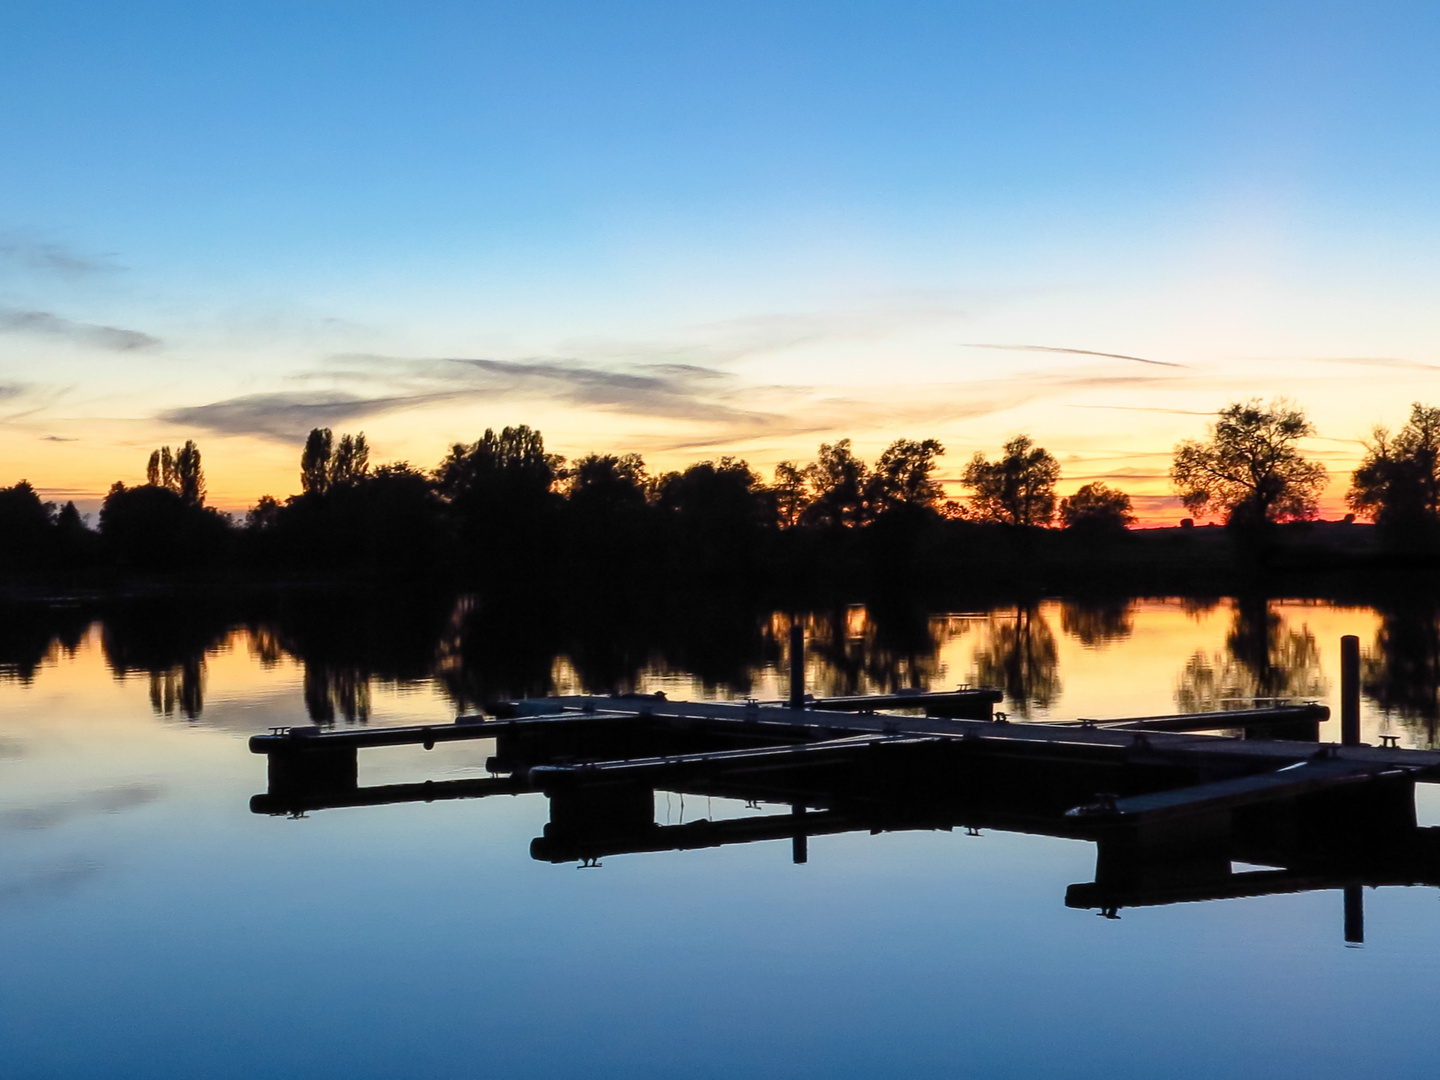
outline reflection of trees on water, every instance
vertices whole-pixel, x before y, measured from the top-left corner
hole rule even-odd
[[[736,596],[459,597],[450,595],[297,593],[234,597],[179,595],[46,606],[17,604],[0,607],[0,678],[29,682],[59,650],[74,653],[94,624],[105,659],[118,679],[139,676],[157,715],[197,718],[205,708],[208,654],[238,644],[241,628],[251,657],[265,668],[296,660],[304,667],[304,704],[315,722],[363,722],[371,715],[374,685],[434,680],[459,709],[489,709],[500,701],[551,693],[558,669],[569,672],[581,689],[597,692],[630,689],[657,675],[691,674],[712,694],[749,695],[757,684],[787,670],[790,615]],[[940,645],[975,623],[932,616],[921,606],[872,603],[869,607],[839,606],[805,614],[809,692],[825,696],[936,686],[941,679]],[[1314,636],[1305,625],[1289,625],[1263,598],[1235,601],[1224,648],[1191,656],[1176,682],[1175,701],[1185,712],[1231,708],[1269,698],[1316,698],[1327,693]],[[1380,605],[1381,626],[1363,661],[1364,690],[1378,707],[1436,742],[1440,722],[1440,603],[1420,596]],[[1002,688],[1017,713],[1053,706],[1060,694],[1054,628],[1035,607],[990,615],[971,670],[953,676]],[[1058,628],[1086,646],[1124,638],[1138,618],[1128,602],[1061,605]],[[1214,602],[1192,600],[1186,609],[1203,614]]]
[[[818,697],[845,696],[869,692],[891,692],[907,688],[929,688],[940,675],[939,646],[945,638],[959,632],[921,609],[901,606],[882,608],[848,605],[802,616],[806,634],[807,691]],[[766,634],[783,669],[789,665],[788,639],[791,615],[776,612],[769,620]]]
[[[453,604],[445,595],[377,593],[363,596],[327,594],[284,605],[278,613],[251,624],[252,647],[263,663],[287,653],[303,663],[303,697],[310,720],[326,726],[341,718],[347,723],[367,723],[371,713],[371,683],[414,684],[428,679],[434,674],[437,645]]]
[[[232,615],[221,605],[206,604],[183,596],[128,601],[106,609],[101,632],[101,648],[114,675],[122,680],[133,674],[146,676],[151,707],[159,715],[196,719],[203,713],[206,678],[206,655],[219,649],[227,642],[233,627]]]
[[[1362,689],[1386,715],[1398,718],[1402,725],[1421,735],[1428,746],[1435,746],[1440,725],[1440,620],[1435,601],[1421,597],[1412,600],[1392,603],[1380,607],[1381,621],[1373,647],[1362,656]]]
[[[1133,600],[1110,598],[1098,601],[1080,600],[1067,600],[1062,603],[1060,613],[1062,631],[1087,647],[1092,648],[1130,637],[1134,629]]]
[[[551,612],[522,603],[509,604],[468,595],[458,598],[439,638],[434,669],[437,680],[460,711],[477,709],[492,710],[498,701],[550,693],[554,661],[559,649],[557,621]],[[596,621],[603,621],[603,613],[596,612]]]
[[[203,657],[189,657],[176,668],[149,672],[149,697],[152,708],[157,715],[172,716],[178,711],[188,719],[197,719],[203,711],[205,680],[205,666]]]
[[[1223,652],[1208,654],[1198,650],[1187,661],[1178,678],[1175,693],[1176,708],[1185,713],[1208,712],[1267,705],[1279,700],[1320,698],[1326,695],[1329,686],[1321,671],[1318,646],[1307,624],[1295,629],[1262,598],[1242,598],[1235,601],[1231,627]]]
[[[990,617],[986,642],[976,649],[974,656],[975,673],[971,680],[974,684],[1003,689],[1011,708],[1023,716],[1028,716],[1033,708],[1047,709],[1058,699],[1062,686],[1058,673],[1058,653],[1056,639],[1047,621],[1036,606],[1024,606],[1016,609],[1012,615],[995,614]]]
[[[24,685],[32,682],[38,669],[53,657],[57,651],[73,656],[89,629],[93,616],[74,604],[37,606],[7,605],[0,607],[0,681],[16,681]]]
[[[370,715],[370,676],[357,667],[337,667],[307,663],[304,670],[303,696],[308,716],[316,723],[324,725],[333,724],[338,714],[347,723],[366,723]]]

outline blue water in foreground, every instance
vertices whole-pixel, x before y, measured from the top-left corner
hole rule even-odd
[[[111,679],[88,644],[22,683],[0,685],[0,1076],[43,1077],[1048,1077],[1427,1077],[1435,1074],[1434,1010],[1440,998],[1440,897],[1428,888],[1366,890],[1366,945],[1345,946],[1338,891],[1121,911],[1118,921],[1063,907],[1066,885],[1093,879],[1094,848],[1084,843],[1008,834],[914,833],[810,838],[808,865],[791,865],[789,842],[609,858],[596,870],[532,862],[527,849],[549,816],[542,795],[324,812],[298,820],[251,815],[247,800],[265,787],[265,761],[246,752],[248,733],[302,716],[294,665],[263,666],[240,647],[211,659],[206,712],[198,722],[155,713],[144,681]],[[387,750],[362,783],[477,775],[483,749]],[[424,687],[377,689],[372,724],[440,716],[445,706]],[[759,813],[736,803],[690,799],[685,820]],[[679,796],[657,797],[659,820],[679,820]]]

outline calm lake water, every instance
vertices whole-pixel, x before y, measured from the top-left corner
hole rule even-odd
[[[296,819],[251,814],[248,799],[266,788],[265,760],[247,752],[246,737],[274,725],[439,722],[508,694],[613,689],[663,690],[671,699],[784,696],[788,615],[704,619],[649,633],[610,632],[602,609],[564,633],[486,619],[472,603],[410,617],[302,611],[197,616],[177,606],[98,612],[70,605],[8,618],[0,647],[0,1073],[7,1077],[875,1077],[1434,1076],[1433,1014],[1440,997],[1440,893],[1419,887],[1366,890],[1364,947],[1345,945],[1337,890],[1123,910],[1118,920],[1064,907],[1066,885],[1094,878],[1092,844],[999,832],[812,836],[806,865],[792,865],[788,841],[608,858],[594,870],[532,861],[528,848],[549,817],[543,795],[327,811]],[[1358,633],[1365,651],[1364,738],[1393,733],[1403,746],[1434,746],[1440,649],[1434,605],[1344,608],[1315,602],[1140,600],[918,615],[843,608],[807,615],[808,685],[817,693],[982,683],[1005,687],[1011,718],[1131,716],[1226,707],[1263,698],[1336,701],[1340,635]],[[362,751],[361,784],[482,777],[493,743]],[[770,808],[657,793],[658,821],[740,817]],[[1440,824],[1440,803],[1423,784],[1417,799],[1421,824]]]

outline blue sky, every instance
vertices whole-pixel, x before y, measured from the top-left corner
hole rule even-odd
[[[218,502],[234,506],[293,490],[295,449],[312,422],[368,431],[379,455],[433,464],[448,443],[503,423],[532,422],[563,452],[640,450],[659,466],[733,450],[765,467],[846,434],[871,451],[902,435],[943,437],[950,467],[1024,429],[1059,453],[1069,479],[1104,475],[1164,508],[1164,455],[1231,397],[1291,393],[1311,408],[1338,476],[1373,421],[1399,422],[1412,398],[1436,397],[1440,144],[1440,7],[1433,4],[955,4],[11,4],[0,15],[0,478],[92,500],[115,478],[137,479],[150,445],[197,437]],[[1096,351],[1159,360],[1174,367],[1092,356]]]

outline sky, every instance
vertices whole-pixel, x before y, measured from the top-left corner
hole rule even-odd
[[[1440,5],[1421,3],[786,2],[554,3],[54,3],[0,5],[0,485],[26,478],[47,496],[93,511],[113,481],[141,482],[150,449],[194,438],[202,450],[212,504],[233,511],[299,490],[298,453],[311,426],[366,432],[374,459],[434,467],[450,446],[508,424],[530,423],[561,454],[641,452],[654,472],[733,453],[763,472],[842,437],[870,458],[898,437],[941,439],[946,478],[1023,431],[1061,460],[1062,494],[1096,478],[1131,493],[1144,522],[1182,517],[1166,476],[1171,451],[1231,400],[1288,395],[1304,407],[1318,430],[1305,449],[1332,470],[1323,512],[1334,517],[1371,426],[1402,424],[1412,401],[1440,402]]]

